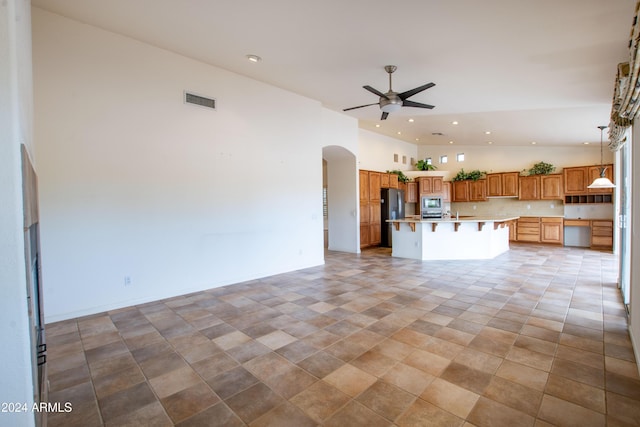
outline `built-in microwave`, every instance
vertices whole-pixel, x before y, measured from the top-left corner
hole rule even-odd
[[[443,218],[443,206],[442,197],[436,196],[422,196],[421,199],[421,210],[420,208],[422,218]]]

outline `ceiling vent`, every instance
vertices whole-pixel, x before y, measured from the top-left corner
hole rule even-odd
[[[196,105],[216,110],[216,103],[215,99],[205,97],[188,92],[185,92],[185,96],[184,100],[186,104],[187,103]]]

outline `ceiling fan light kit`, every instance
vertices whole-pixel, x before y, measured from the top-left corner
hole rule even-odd
[[[601,155],[600,177],[596,178],[587,188],[594,189],[599,189],[614,188],[616,187],[605,175],[606,168],[603,162],[603,131],[608,127],[602,125],[597,127],[600,129],[601,135],[600,147]]]
[[[393,65],[388,65],[383,68],[389,75],[389,89],[387,93],[383,93],[373,87],[366,85],[363,88],[379,97],[379,102],[344,109],[343,111],[347,111],[374,105],[378,105],[382,112],[381,120],[386,120],[389,113],[398,111],[402,107],[412,107],[429,109],[433,109],[435,106],[407,100],[410,97],[436,85],[432,82],[419,87],[400,93],[394,92],[392,88],[392,73],[396,71],[397,67]]]

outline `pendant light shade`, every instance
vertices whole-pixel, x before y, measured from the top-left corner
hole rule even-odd
[[[605,177],[606,168],[603,163],[603,132],[608,126],[597,126],[600,130],[601,134],[601,141],[600,146],[601,156],[600,177],[596,178],[587,188],[594,189],[602,189],[615,188],[616,186],[609,179]]]

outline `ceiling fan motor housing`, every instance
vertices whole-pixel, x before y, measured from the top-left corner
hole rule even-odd
[[[382,111],[387,113],[396,112],[401,108],[403,104],[403,100],[394,92],[390,92],[386,93],[387,98],[380,97],[380,102],[379,104]]]

